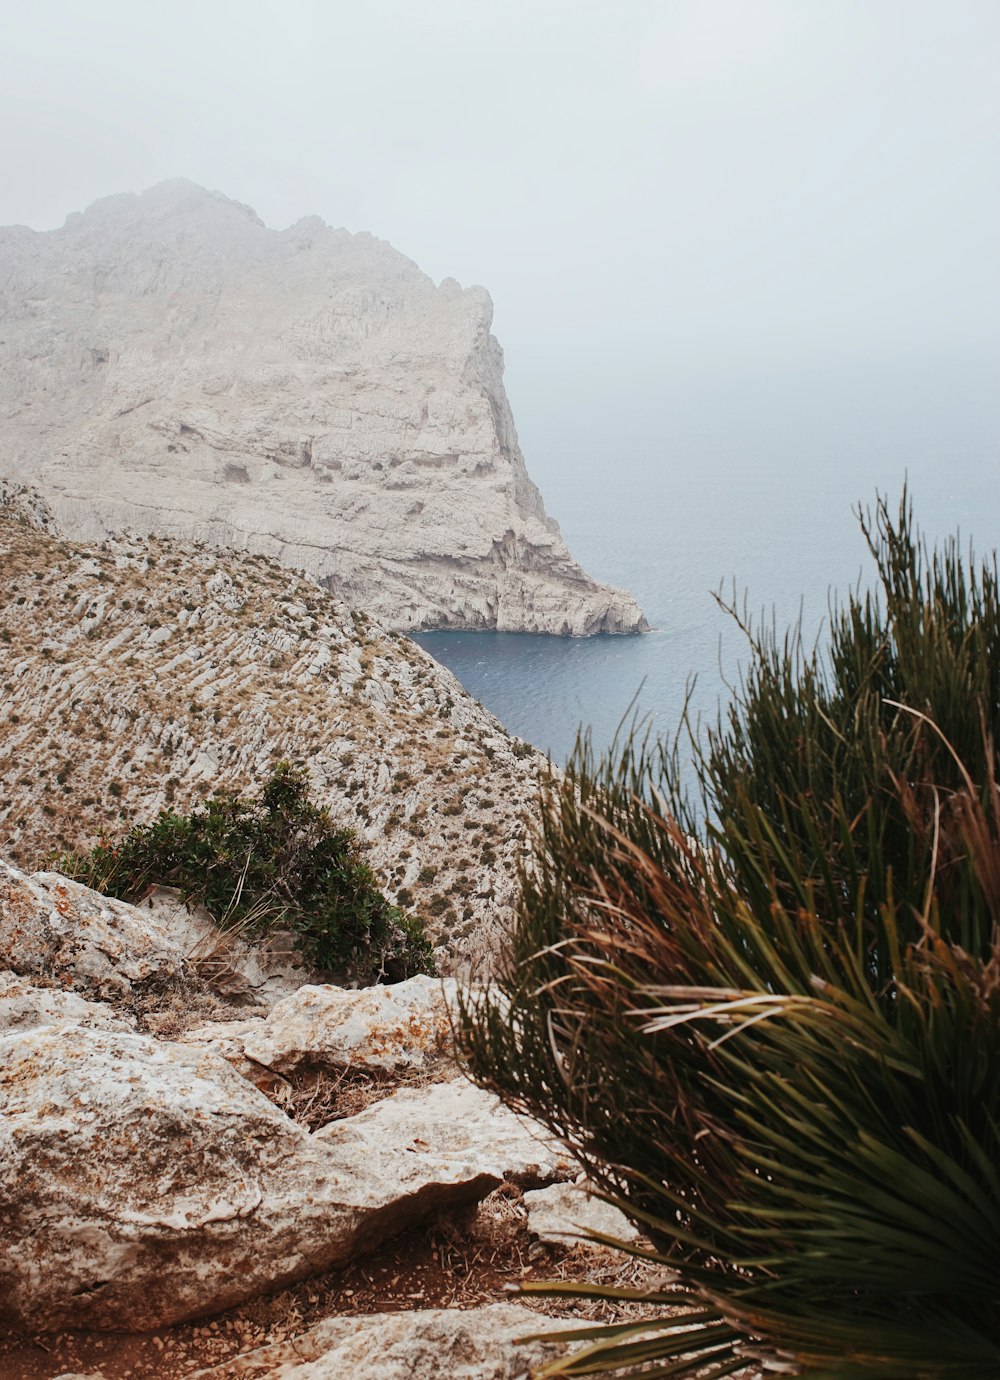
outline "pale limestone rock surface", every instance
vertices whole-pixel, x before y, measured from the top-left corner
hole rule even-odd
[[[197,1373],[193,1380],[479,1380],[523,1380],[530,1366],[536,1366],[557,1354],[553,1344],[535,1342],[518,1344],[520,1338],[543,1332],[556,1333],[576,1325],[575,1321],[547,1318],[519,1305],[502,1303],[471,1310],[443,1309],[423,1310],[327,1319],[289,1342],[257,1349],[221,1366]]]
[[[142,1330],[225,1307],[283,1280],[307,1273],[324,1240],[355,1225],[356,1212],[338,1207],[334,1175],[303,1132],[219,1058],[143,1037],[65,1027],[48,1027],[0,1039],[0,1193],[3,1240],[13,1246],[0,1265],[0,1318],[27,1330],[53,1331],[66,1326]]]
[[[455,979],[442,980],[420,975],[400,983],[352,990],[330,985],[304,986],[274,1006],[267,1019],[252,1026],[243,1039],[243,1052],[251,1059],[278,1073],[289,1073],[304,1065],[337,1069],[348,1066],[377,1072],[400,1073],[430,1067],[450,1045],[449,1001],[453,1001],[456,988]]]
[[[53,978],[85,995],[103,998],[128,996],[134,984],[155,980],[163,984],[183,979],[186,969],[183,950],[145,921],[133,906],[104,896],[57,873],[36,873],[30,876],[0,860],[0,966],[20,975]]]
[[[268,230],[249,208],[186,181],[101,200],[54,232],[0,229],[0,475],[37,486],[70,536],[97,538],[122,530],[167,534],[266,553],[325,582],[339,597],[395,628],[458,627],[577,634],[638,631],[646,622],[631,596],[593,582],[572,559],[526,471],[502,381],[503,355],[491,332],[492,302],[483,288],[434,283],[387,243],[308,218],[283,231]]]
[[[60,535],[59,527],[49,506],[38,491],[28,485],[21,484],[0,477],[0,509],[28,527],[57,539]]]
[[[595,1232],[631,1243],[636,1241],[640,1234],[633,1223],[618,1209],[596,1196],[584,1182],[556,1184],[524,1194],[530,1232],[544,1243],[575,1245],[587,1240],[588,1233]]]
[[[143,1331],[214,1312],[350,1259],[444,1207],[477,1201],[507,1177],[522,1183],[547,1183],[573,1172],[557,1146],[545,1145],[493,1099],[466,1085],[439,1085],[400,1093],[314,1135],[295,1123],[215,1054],[146,1036],[63,1025],[42,1027],[0,1036],[0,1236],[9,1248],[0,1259],[0,1322],[29,1332],[79,1328]]]
[[[202,1022],[178,1034],[178,1042],[221,1057],[235,1070],[273,1101],[280,1103],[292,1091],[288,1080],[246,1057],[243,1051],[244,1039],[261,1024],[262,1017],[254,1016],[246,1019]]]
[[[432,1151],[458,1177],[485,1172],[530,1188],[574,1178],[579,1171],[563,1146],[537,1125],[512,1113],[493,1095],[460,1078],[419,1088],[403,1088],[353,1117],[327,1124],[315,1133],[314,1139],[330,1147],[342,1159],[373,1165],[379,1162],[387,1175],[399,1174],[401,1185],[409,1182],[421,1157]]]
[[[177,1038],[182,1043],[191,1045],[208,1052],[219,1055],[248,1076],[247,1063],[244,1053],[244,1042],[251,1034],[259,1029],[263,1022],[263,1016],[257,1015],[242,1019],[201,1022],[182,1032]]]
[[[74,992],[55,987],[38,986],[25,979],[9,973],[0,973],[0,1032],[21,1031],[40,1026],[68,1024],[77,1024],[98,1029],[125,1031],[134,1029],[134,1019],[119,1017],[105,1004],[86,1000]]]

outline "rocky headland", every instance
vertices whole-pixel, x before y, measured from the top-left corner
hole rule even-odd
[[[396,630],[447,627],[572,634],[629,633],[647,626],[631,596],[593,581],[572,559],[526,470],[502,380],[503,354],[491,332],[492,304],[485,289],[433,282],[402,254],[369,234],[349,234],[311,216],[280,232],[266,228],[250,208],[180,180],[99,201],[51,233],[14,226],[0,231],[0,475],[39,488],[69,536],[94,541],[128,530],[265,554],[320,581],[340,599]]]

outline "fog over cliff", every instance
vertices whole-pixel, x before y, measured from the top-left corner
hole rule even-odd
[[[371,231],[398,247],[434,279],[487,284],[497,307],[496,333],[507,353],[506,383],[532,476],[558,517],[561,492],[652,471],[782,464],[799,484],[832,463],[935,443],[950,449],[997,443],[1000,268],[1000,10],[992,0],[837,0],[836,5],[786,0],[549,1],[485,6],[446,0],[379,0],[364,6],[303,0],[287,11],[261,0],[239,8],[180,0],[167,11],[113,0],[65,0],[23,8],[7,18],[0,56],[0,223],[51,229],[101,196],[183,176],[253,206],[267,225],[284,229],[311,211],[331,225]]]

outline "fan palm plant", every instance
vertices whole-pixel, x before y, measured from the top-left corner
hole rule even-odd
[[[599,763],[583,742],[565,778],[550,781],[540,814],[535,863],[524,879],[509,957],[490,988],[465,991],[457,1032],[471,1075],[566,1138],[596,1181],[647,1231],[653,1257],[677,1271],[677,1288],[649,1295],[649,1321],[575,1334],[590,1345],[540,1373],[705,1377],[783,1373],[843,1380],[997,1376],[1000,1369],[1000,806],[993,751],[1000,719],[1000,630],[995,563],[974,569],[953,542],[933,554],[917,538],[906,494],[896,520],[883,502],[861,521],[880,576],[878,595],[854,595],[833,616],[828,648],[805,652],[800,637],[750,636],[750,665],[734,702],[695,754],[699,791],[692,803],[682,788],[677,753],[629,734],[614,755]]]

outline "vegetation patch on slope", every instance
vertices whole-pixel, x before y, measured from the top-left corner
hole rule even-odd
[[[187,816],[165,809],[151,825],[133,827],[121,840],[99,844],[89,852],[64,854],[56,860],[55,869],[94,889],[133,903],[143,899],[155,885],[177,887],[185,904],[203,904],[222,928],[264,933],[277,927],[291,930],[304,960],[314,967],[332,971],[338,979],[368,984],[386,979],[399,980],[434,969],[431,951],[418,920],[386,902],[360,853],[353,831],[334,825],[329,812],[309,801],[304,773],[283,762],[253,799],[220,792]]]

